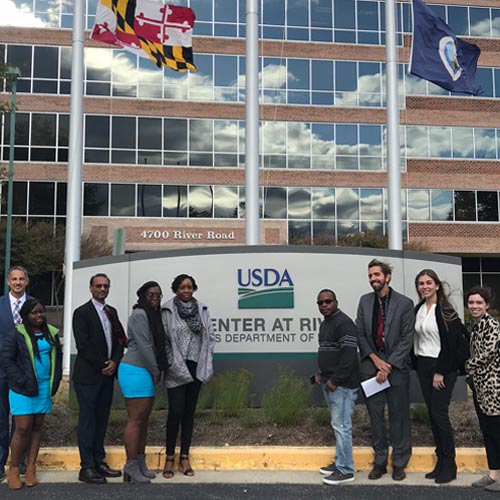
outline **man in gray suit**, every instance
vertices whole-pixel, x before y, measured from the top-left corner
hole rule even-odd
[[[368,280],[375,293],[364,294],[359,300],[356,323],[361,361],[360,368],[362,381],[373,377],[380,383],[389,380],[391,387],[367,398],[366,403],[371,422],[372,440],[375,456],[373,468],[369,474],[369,479],[378,479],[387,472],[388,452],[388,442],[385,430],[385,405],[388,404],[390,436],[393,449],[392,458],[393,472],[391,477],[395,480],[403,480],[406,476],[405,469],[411,455],[411,436],[409,399],[410,361],[409,357],[412,346],[415,321],[413,302],[408,298],[392,289],[389,285],[392,277],[392,268],[389,264],[374,259],[368,265]]]

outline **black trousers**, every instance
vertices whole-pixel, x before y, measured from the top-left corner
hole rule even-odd
[[[394,368],[389,378],[391,387],[366,399],[366,404],[370,417],[373,447],[375,454],[374,463],[378,465],[386,465],[388,461],[388,442],[385,425],[385,406],[388,405],[389,415],[389,429],[391,442],[393,447],[392,462],[394,466],[405,468],[411,456],[411,437],[409,395],[409,374],[407,370],[402,371]]]
[[[453,391],[458,375],[458,371],[452,372],[444,377],[445,388],[440,390],[433,389],[433,379],[435,372],[437,362],[437,358],[423,357],[418,357],[417,372],[425,403],[429,413],[432,433],[436,448],[437,458],[445,463],[454,463],[456,454],[453,431],[449,417],[449,407]]]
[[[113,396],[114,382],[115,378],[108,376],[101,376],[98,384],[84,384],[74,383],[74,386],[79,406],[79,414],[77,432],[78,444],[80,455],[82,469],[90,468],[94,468],[103,463],[105,457],[104,442]]]
[[[489,416],[484,413],[479,406],[474,393],[474,403],[479,422],[480,427],[483,437],[487,458],[489,470],[500,470],[500,416]]]
[[[166,455],[174,455],[179,428],[181,428],[181,440],[180,453],[184,455],[188,455],[192,439],[195,412],[202,383],[196,379],[196,371],[197,363],[188,360],[186,363],[194,381],[171,389],[167,389],[168,403],[169,404],[166,431]]]

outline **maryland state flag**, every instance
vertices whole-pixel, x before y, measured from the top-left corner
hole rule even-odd
[[[94,28],[91,34],[92,39],[126,49],[143,57],[149,57],[158,67],[167,66],[177,71],[198,70],[193,62],[192,43],[192,34],[195,18],[194,11],[190,8],[164,4],[161,0],[99,0]]]

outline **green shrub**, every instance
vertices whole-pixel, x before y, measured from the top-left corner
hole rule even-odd
[[[240,415],[241,410],[247,407],[249,393],[249,389],[253,376],[246,370],[240,369],[236,371],[229,371],[223,372],[214,377],[213,384],[212,405],[212,409],[221,413],[223,417],[236,417]]]
[[[247,408],[242,411],[240,417],[240,421],[243,427],[251,429],[260,427],[263,423],[262,413],[258,409],[252,408]]]
[[[332,425],[331,424],[331,416],[329,411],[328,408],[324,407],[316,407],[315,409],[314,407],[312,414],[314,423],[319,426],[323,427]]]
[[[201,390],[198,400],[197,405],[196,412],[201,412],[209,408],[212,403],[213,395],[214,383],[213,379],[206,384],[203,384]]]
[[[426,404],[421,403],[411,405],[411,416],[414,421],[428,426],[430,427],[430,418]]]
[[[296,425],[303,420],[309,405],[312,389],[305,379],[297,377],[290,371],[286,369],[280,369],[278,376],[271,388],[263,394],[262,403],[262,407],[266,416],[271,423],[285,427]]]

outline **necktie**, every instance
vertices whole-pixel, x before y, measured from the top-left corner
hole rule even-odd
[[[384,347],[384,340],[383,336],[384,326],[384,313],[383,315],[384,304],[383,300],[379,300],[378,320],[377,325],[377,335],[376,344],[378,349],[380,349]]]
[[[21,317],[19,313],[21,308],[21,300],[19,299],[15,301],[13,311],[13,317],[14,323],[16,326],[22,323],[22,321]]]

